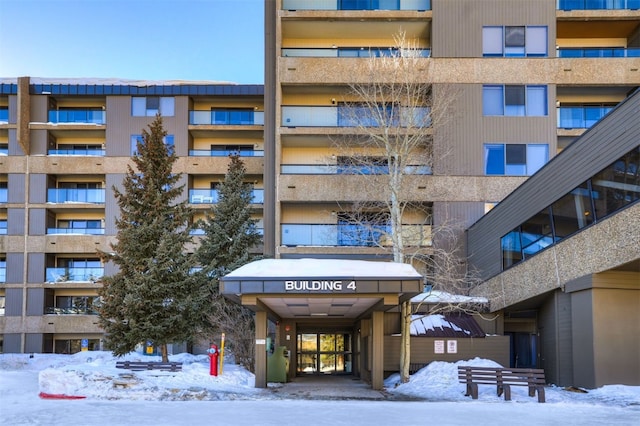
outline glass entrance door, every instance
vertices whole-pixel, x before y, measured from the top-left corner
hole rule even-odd
[[[297,374],[352,374],[352,362],[351,333],[341,333],[299,333],[297,336]]]

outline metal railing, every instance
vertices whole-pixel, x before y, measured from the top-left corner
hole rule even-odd
[[[189,125],[264,125],[264,111],[239,110],[229,109],[227,110],[189,110]]]
[[[73,202],[82,203],[105,204],[105,189],[48,189],[47,194],[47,202],[52,203],[71,203]]]
[[[189,150],[189,156],[204,157],[227,157],[231,155],[238,155],[241,157],[264,157],[264,150],[207,150],[195,149],[193,150]]]
[[[219,200],[219,191],[216,189],[189,189],[189,202],[193,204],[216,204]],[[264,204],[264,189],[252,189],[252,204]]]
[[[557,0],[557,8],[560,10],[608,10],[631,9],[640,9],[640,0]]]
[[[613,106],[566,106],[558,108],[558,128],[572,129],[576,128],[583,129],[590,128],[610,111],[615,107]]]
[[[284,246],[320,246],[375,247],[391,245],[391,227],[387,225],[373,225],[369,226],[352,224],[281,224],[281,241]],[[406,246],[431,246],[431,227],[427,225],[402,225],[402,231]]]
[[[102,110],[84,109],[73,109],[71,110],[49,110],[48,117],[48,121],[51,123],[75,123],[98,124],[106,124],[106,112]]]
[[[103,149],[48,149],[48,155],[67,156],[105,156],[107,152]]]
[[[345,175],[381,175],[388,174],[389,170],[388,166],[378,165],[362,165],[358,166],[352,165],[323,165],[313,164],[309,165],[303,164],[286,164],[281,166],[281,174],[321,175],[334,175],[338,174]],[[431,167],[424,165],[412,165],[405,168],[405,174],[426,175],[431,175]]]
[[[329,57],[352,58],[361,58],[376,57],[393,56],[397,53],[397,49],[391,48],[349,48],[338,47],[334,48],[285,48],[281,49],[281,57]],[[427,58],[431,56],[431,49],[417,49],[413,51],[416,56]]]
[[[557,48],[557,57],[562,58],[600,58],[623,57],[633,57],[635,58],[640,57],[640,48],[621,48],[616,47],[612,48]]]
[[[429,107],[406,108],[402,107],[387,113],[379,114],[367,107],[347,106],[282,106],[282,126],[289,127],[378,127],[391,125],[397,127],[429,127],[431,124]],[[377,122],[382,117],[385,122]]]
[[[431,0],[283,0],[282,5],[282,10],[419,10],[431,10]]]
[[[63,268],[54,267],[52,268],[46,268],[46,281],[51,283],[62,282],[95,282],[101,279],[104,274],[104,267],[80,268]]]

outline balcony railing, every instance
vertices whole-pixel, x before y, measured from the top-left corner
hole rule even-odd
[[[4,123],[8,123],[9,119],[9,113],[8,108],[4,107],[0,107],[0,122]]]
[[[219,194],[218,190],[214,189],[189,189],[189,202],[193,204],[213,204],[219,202]],[[252,204],[264,204],[264,189],[252,189]]]
[[[1,269],[0,267],[0,283],[6,283],[6,267],[2,267]]]
[[[228,110],[193,110],[189,111],[189,125],[264,125],[264,111],[238,110],[230,109]]]
[[[563,10],[601,10],[606,9],[606,10],[629,9],[640,9],[640,0],[558,0],[558,9]]]
[[[103,110],[81,109],[74,109],[72,110],[50,110],[48,120],[51,123],[75,123],[98,124],[106,124],[106,112]]]
[[[369,127],[377,127],[388,123],[379,123],[370,108],[366,107],[342,106],[331,107],[327,106],[282,106],[282,126],[287,127],[356,127],[360,126]],[[401,108],[399,112],[389,112],[386,121],[393,126],[404,127],[430,127],[430,108],[426,107],[417,108]],[[390,114],[397,114],[395,118]]]
[[[84,203],[105,204],[105,189],[48,189],[47,196],[47,202],[52,203]]]
[[[52,315],[50,314],[59,315],[99,315],[97,309],[90,307],[68,307],[64,308],[60,307],[45,307],[45,314]]]
[[[281,174],[317,175],[334,175],[338,174],[345,175],[380,175],[389,174],[389,169],[387,166],[379,165],[346,166],[338,165],[288,165],[281,165]],[[406,167],[404,174],[427,175],[431,175],[431,167],[423,165],[412,165]]]
[[[280,54],[284,57],[335,57],[360,58],[375,57],[392,56],[397,53],[397,49],[391,48],[339,48],[283,48]],[[418,57],[430,57],[431,51],[430,49],[416,49],[415,52]]]
[[[190,231],[190,235],[198,236],[205,235],[205,231],[203,229],[199,228],[195,228]],[[256,232],[260,235],[264,235],[264,228],[256,228]]]
[[[105,156],[106,153],[104,149],[50,149],[48,151],[48,155],[65,156]]]
[[[558,128],[575,129],[573,128],[584,129],[589,128],[592,126],[614,108],[614,106],[567,106],[567,107],[558,107]]]
[[[557,53],[557,57],[562,58],[589,58],[632,57],[640,57],[640,48],[558,48]]]
[[[238,155],[241,157],[264,157],[264,150],[189,150],[189,156],[208,157],[227,157],[231,155]]]
[[[104,274],[104,267],[80,268],[59,268],[55,267],[53,268],[46,268],[46,281],[51,283],[62,282],[95,282],[101,279]]]
[[[62,235],[60,234],[67,235],[71,234],[90,235],[104,235],[106,229],[102,228],[47,228],[47,234],[50,235]]]
[[[283,0],[283,4],[282,8],[285,10],[420,10],[431,10],[431,0]]]
[[[8,201],[8,188],[0,188],[0,203],[7,203]]]
[[[390,246],[391,242],[389,235],[392,227],[383,225],[369,226],[346,224],[282,224],[281,239],[283,245],[290,246],[314,246],[367,247]],[[431,227],[427,225],[402,225],[402,232],[406,246],[431,246]]]

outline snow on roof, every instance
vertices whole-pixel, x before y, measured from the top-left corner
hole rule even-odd
[[[116,78],[93,78],[89,77],[77,78],[53,78],[29,77],[30,84],[60,84],[65,85],[69,84],[78,85],[123,85],[143,87],[152,86],[177,85],[209,85],[213,84],[218,85],[238,85],[237,83],[224,81],[194,80],[143,80]],[[18,78],[0,78],[0,83],[13,84],[17,83]]]
[[[306,278],[321,277],[355,277],[362,278],[373,277],[402,278],[421,279],[422,277],[411,265],[403,263],[336,259],[262,259],[245,265],[226,275],[225,278],[264,277],[280,278],[285,277],[302,277]]]
[[[474,297],[461,295],[457,295],[442,291],[433,290],[415,296],[411,299],[412,303],[425,303],[429,304],[448,303],[488,303],[488,299],[483,297]]]

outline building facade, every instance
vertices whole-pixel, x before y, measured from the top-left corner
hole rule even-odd
[[[265,0],[265,76],[264,87],[209,84],[57,81],[21,78],[3,82],[0,93],[0,146],[8,157],[0,157],[0,232],[0,253],[5,271],[0,297],[5,309],[0,324],[4,352],[62,351],[98,345],[101,333],[88,311],[96,296],[100,276],[111,272],[96,260],[95,249],[106,249],[115,233],[116,204],[108,189],[121,180],[137,134],[160,111],[179,157],[191,204],[202,209],[216,200],[215,186],[226,172],[226,153],[238,150],[245,158],[256,193],[256,215],[264,232],[264,256],[278,259],[391,260],[388,248],[377,236],[364,242],[349,236],[361,230],[344,215],[376,186],[376,173],[345,173],[334,141],[355,132],[344,114],[359,101],[349,92],[353,84],[376,82],[366,71],[372,57],[394,52],[399,31],[414,42],[420,55],[414,72],[437,93],[452,90],[451,116],[443,127],[429,135],[434,152],[447,152],[428,164],[414,164],[419,172],[409,178],[415,200],[425,208],[403,216],[403,226],[418,228],[428,237],[431,227],[452,221],[467,229],[515,190],[640,86],[640,4],[635,0]],[[355,318],[317,318],[309,313],[286,318],[276,312],[287,312],[257,303],[254,309],[268,314],[278,325],[273,338],[292,352],[290,375],[305,373],[301,339],[348,334],[350,343],[363,325]],[[537,337],[538,314],[512,312],[485,326],[487,332],[509,336],[512,344],[506,357],[514,365],[544,366]],[[467,247],[472,263],[488,281],[505,272],[520,270],[527,262],[509,269],[497,255],[493,245],[490,257],[475,259],[482,250]],[[399,331],[398,309],[383,302],[375,321],[364,322],[392,340]],[[390,371],[394,350],[371,346],[355,348],[355,344],[333,355],[379,353],[374,364]],[[500,303],[490,297],[492,310],[498,313],[523,300],[516,297]],[[480,223],[467,234],[475,248],[481,238]],[[362,376],[381,380],[362,357]],[[306,298],[299,304],[316,305],[304,291],[291,299]],[[561,377],[559,366],[552,378],[560,383],[577,379]],[[433,243],[426,237],[418,245],[427,252]],[[546,184],[553,188],[561,178],[550,177]],[[377,152],[359,153],[376,161]],[[507,233],[520,223],[510,223]]]

